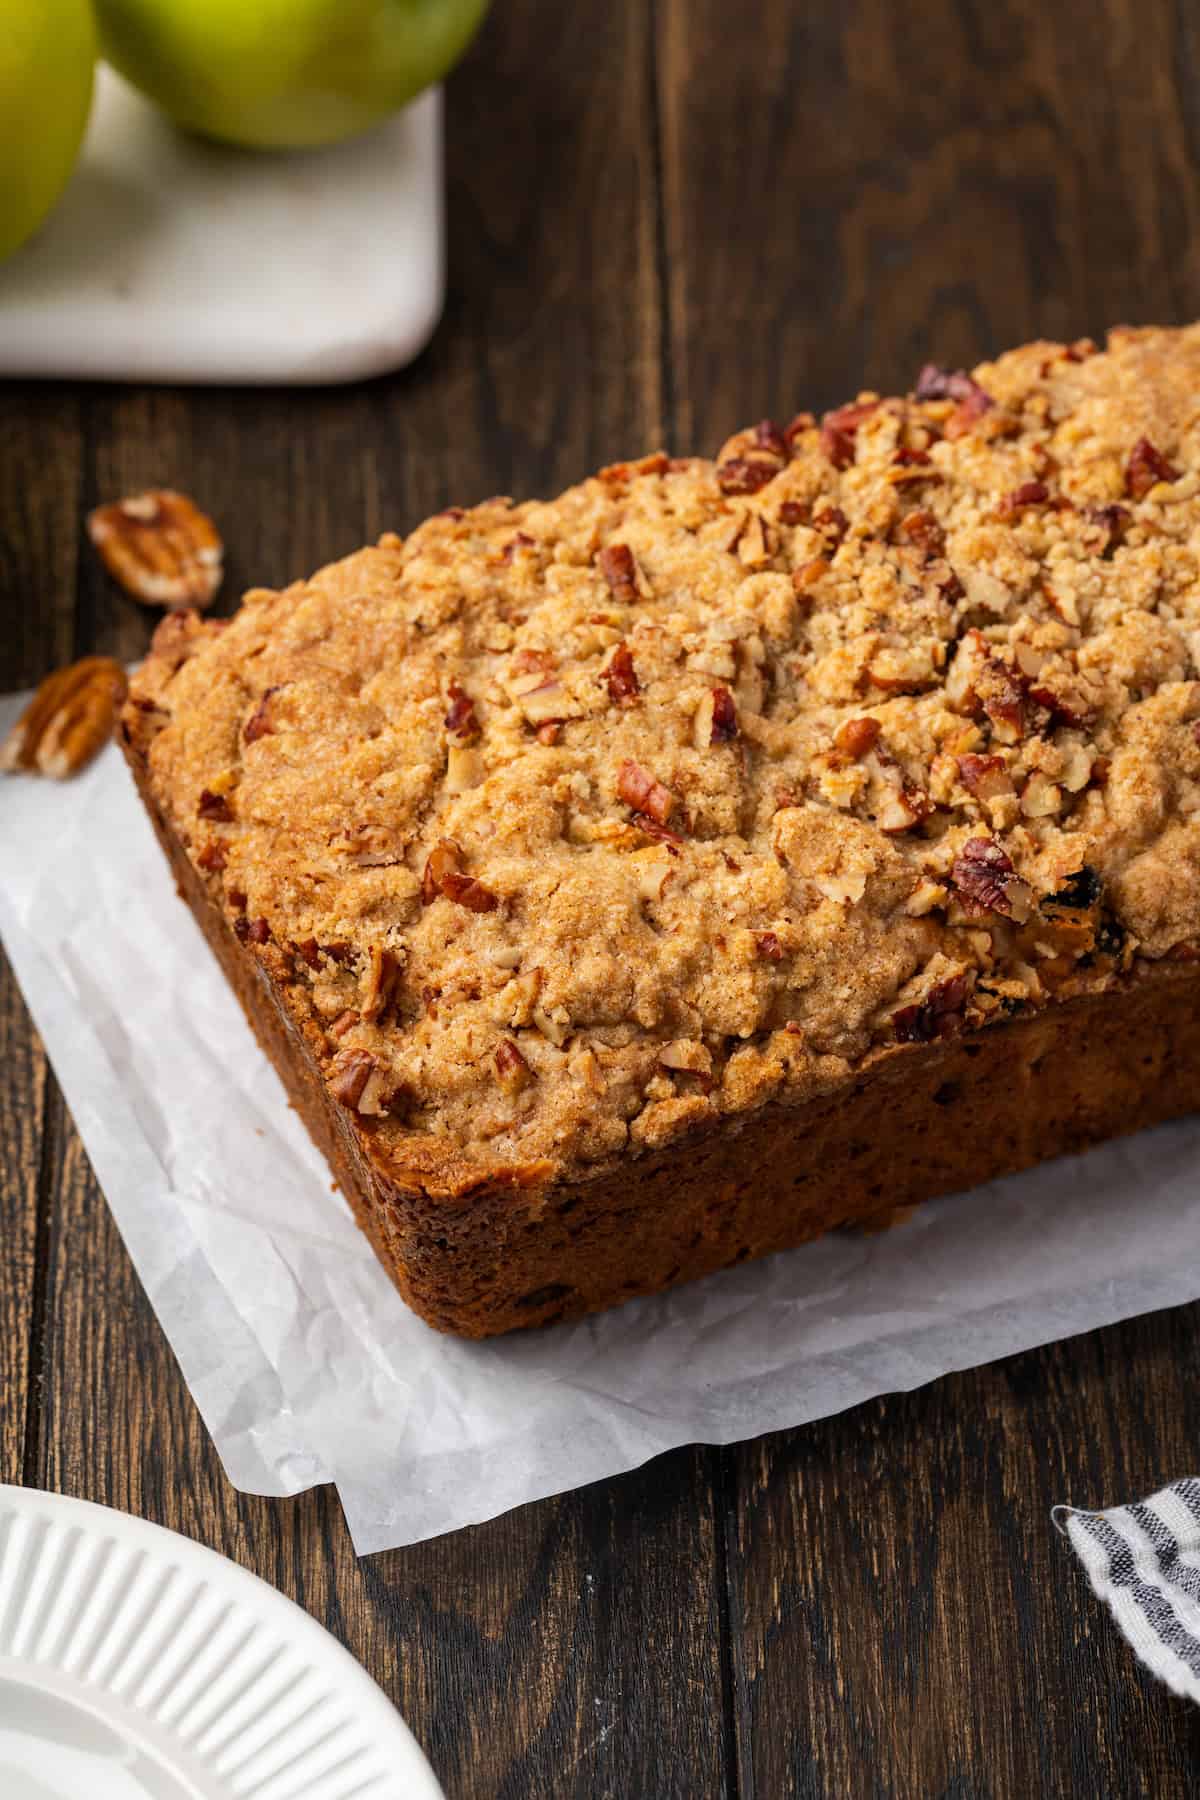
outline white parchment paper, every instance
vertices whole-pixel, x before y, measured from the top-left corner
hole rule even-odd
[[[413,1542],[627,1468],[684,1441],[727,1442],[814,1419],[887,1390],[910,1388],[947,1372],[1200,1295],[1200,1120],[1188,1121],[920,1209],[908,1224],[879,1236],[841,1235],[582,1322],[475,1346],[434,1334],[409,1312],[381,1271],[293,1112],[174,885],[114,749],[72,784],[0,779],[0,932],[119,1228],[233,1483],[246,1491],[285,1496],[324,1480],[336,1483],[360,1554]],[[0,733],[16,710],[0,703]]]

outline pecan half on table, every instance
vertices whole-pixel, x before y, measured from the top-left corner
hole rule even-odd
[[[0,771],[36,773],[58,779],[69,778],[85,767],[111,737],[127,685],[124,669],[112,658],[93,655],[52,673],[41,682],[31,701],[0,746]]]
[[[171,489],[148,491],[92,510],[87,519],[88,534],[110,574],[135,599],[150,606],[207,608],[222,581],[224,545],[215,525],[188,497]]]

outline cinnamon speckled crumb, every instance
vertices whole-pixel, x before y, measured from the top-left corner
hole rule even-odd
[[[549,503],[494,502],[434,518],[278,593],[254,590],[229,624],[171,616],[132,689],[123,724],[161,806],[214,896],[318,1043],[333,1090],[409,1159],[580,1172],[633,1147],[658,1147],[713,1118],[832,1088],[868,1061],[1114,984],[1138,963],[1187,955],[1200,933],[1200,326],[1113,333],[1108,351],[1035,343],[965,375],[923,370],[916,399],[863,397],[825,419],[739,433],[713,462],[655,457],[607,470]]]

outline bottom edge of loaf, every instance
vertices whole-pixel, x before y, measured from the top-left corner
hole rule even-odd
[[[472,1206],[393,1198],[390,1223],[421,1315],[442,1329],[476,1337],[578,1316],[805,1243],[841,1226],[879,1228],[898,1222],[919,1202],[970,1188],[1191,1112],[1200,1097],[1200,978],[1189,970],[1154,971],[1125,989],[1071,1002],[887,1061],[836,1094],[798,1106],[774,1105],[703,1140],[644,1155],[595,1179],[562,1185],[530,1199],[488,1195]]]
[[[576,1317],[807,1242],[836,1227],[887,1225],[923,1200],[970,1187],[1188,1113],[1200,1098],[1200,963],[1149,966],[1120,989],[1079,998],[883,1061],[840,1090],[797,1105],[780,1102],[589,1177],[528,1190],[492,1187],[445,1199],[399,1186],[364,1128],[328,1095],[312,1051],[254,958],[239,943],[158,806],[139,755],[126,750],[134,778],[180,889],[311,1135],[402,1297],[431,1327],[477,1339]]]

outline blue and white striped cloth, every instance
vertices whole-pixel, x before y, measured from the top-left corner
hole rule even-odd
[[[1108,1605],[1119,1627],[1145,1665],[1178,1695],[1200,1703],[1200,1480],[1191,1478],[1172,1484],[1140,1503],[1094,1512],[1061,1505],[1053,1510],[1054,1523],[1068,1538],[1088,1574],[1096,1594]]]

